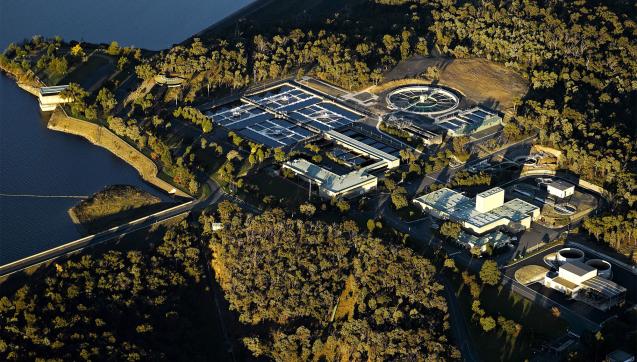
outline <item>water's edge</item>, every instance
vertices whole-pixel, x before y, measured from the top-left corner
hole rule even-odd
[[[59,107],[53,113],[47,125],[48,129],[75,135],[82,137],[97,146],[104,148],[136,169],[145,181],[169,193],[174,192],[175,195],[183,197],[191,197],[188,194],[165,181],[157,177],[159,170],[156,164],[151,159],[103,126],[68,116]]]

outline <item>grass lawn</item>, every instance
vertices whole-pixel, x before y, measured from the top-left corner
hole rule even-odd
[[[548,271],[548,269],[542,266],[536,265],[527,265],[515,271],[515,279],[520,283],[526,285],[532,282],[538,281],[545,276]]]
[[[500,315],[522,325],[522,330],[517,337],[509,337],[498,327],[493,331],[487,333],[483,331],[479,323],[470,319],[473,313],[471,307],[473,300],[469,292],[469,288],[463,285],[461,278],[458,274],[454,274],[450,279],[454,287],[460,305],[467,320],[473,344],[481,358],[486,361],[519,361],[531,358],[532,348],[540,344],[544,341],[550,341],[565,334],[567,329],[567,323],[563,320],[552,316],[551,312],[514,293],[491,287],[484,287],[480,296],[481,305],[488,315],[496,319]]]
[[[87,90],[93,88],[98,83],[103,81],[111,74],[115,71],[115,65],[113,60],[106,56],[101,54],[94,54],[89,57],[87,61],[79,65],[68,74],[61,82],[63,84],[74,83],[78,84]]]

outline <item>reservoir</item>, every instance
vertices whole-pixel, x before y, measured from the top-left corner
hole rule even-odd
[[[156,50],[170,47],[248,4],[252,0],[186,0],[178,2],[166,0],[69,0],[61,1],[39,0],[3,0],[0,4],[0,49],[5,49],[9,44],[37,34],[47,37],[59,35],[66,40],[105,43],[115,40],[122,46],[133,46]],[[0,74],[0,194],[67,195],[90,195],[111,184],[131,184],[158,195],[163,193],[145,183],[133,168],[104,149],[97,147],[78,137],[48,130],[46,124],[49,114],[40,113],[36,99],[16,86],[13,80]],[[0,265],[81,237],[66,211],[80,200],[68,198],[44,198],[0,196]]]

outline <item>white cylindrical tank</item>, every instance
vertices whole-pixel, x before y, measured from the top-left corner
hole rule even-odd
[[[584,260],[584,253],[582,250],[574,248],[563,248],[557,252],[557,260],[560,265],[567,263],[571,263],[576,261],[583,262]]]
[[[600,259],[591,259],[587,261],[586,260],[586,264],[598,270],[598,276],[608,279],[612,279],[612,267],[610,263],[604,260]]]

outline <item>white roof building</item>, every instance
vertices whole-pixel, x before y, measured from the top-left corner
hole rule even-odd
[[[556,196],[560,198],[565,198],[574,194],[575,189],[574,185],[565,181],[559,180],[555,180],[547,185],[547,190],[549,194]]]
[[[72,101],[72,100],[61,96],[62,92],[68,88],[68,85],[60,85],[56,86],[43,87],[39,88],[39,93],[38,97],[39,105],[42,111],[53,111],[59,104],[68,103]]]
[[[578,300],[580,300],[597,308],[602,310],[606,310],[621,302],[627,290],[623,287],[607,279],[598,276],[598,270],[590,265],[577,261],[564,264],[560,266],[557,273],[553,272],[549,272],[545,277],[543,283],[545,286],[559,291]]]
[[[440,219],[446,219],[458,222],[464,227],[473,231],[479,235],[501,226],[510,226],[514,224],[520,225],[525,228],[529,228],[532,220],[538,219],[540,212],[539,207],[519,199],[514,199],[504,203],[504,190],[500,188],[494,188],[479,194],[474,198],[469,198],[458,192],[447,188],[443,188],[414,199],[414,202],[426,212]]]
[[[285,162],[282,167],[289,170],[319,186],[319,195],[326,198],[355,196],[362,194],[377,187],[377,177],[368,174],[360,170],[354,171],[344,175],[338,175],[326,169],[312,163],[304,159],[297,159]]]

